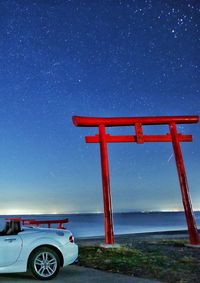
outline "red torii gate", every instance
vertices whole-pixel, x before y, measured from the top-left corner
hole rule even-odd
[[[104,201],[104,215],[105,237],[105,244],[114,244],[114,239],[112,215],[112,209],[110,189],[109,167],[108,158],[107,143],[111,142],[135,142],[142,145],[145,142],[172,142],[179,179],[182,196],[182,200],[185,212],[188,229],[190,237],[190,243],[193,245],[200,245],[200,239],[197,228],[192,208],[187,179],[180,144],[180,142],[192,142],[192,135],[183,135],[177,132],[176,124],[199,123],[199,116],[171,116],[149,117],[125,117],[103,118],[73,116],[72,119],[75,126],[82,127],[99,127],[99,134],[92,136],[86,136],[86,143],[100,143],[101,164],[102,172],[103,199]],[[164,124],[169,125],[170,132],[165,135],[144,135],[142,127],[144,125],[162,125]],[[115,126],[135,126],[135,135],[126,135],[122,136],[106,134],[106,127],[112,127]]]

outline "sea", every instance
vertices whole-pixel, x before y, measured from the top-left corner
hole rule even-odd
[[[187,230],[186,220],[184,212],[128,212],[126,213],[113,213],[114,231],[115,235],[151,232],[170,231]],[[103,213],[91,213],[89,214],[53,214],[31,215],[0,215],[0,229],[2,229],[6,218],[15,217],[20,217],[24,219],[47,220],[54,219],[61,219],[68,218],[69,222],[63,225],[64,227],[72,231],[73,235],[80,238],[83,237],[101,236],[104,235],[104,220]],[[194,214],[196,220],[197,226],[200,230],[200,212],[195,212]],[[56,227],[57,224],[53,224],[52,227]]]

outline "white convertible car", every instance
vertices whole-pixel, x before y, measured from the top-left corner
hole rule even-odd
[[[78,247],[74,242],[74,238],[70,231],[59,229],[21,226],[21,221],[11,220],[6,223],[4,230],[0,232],[0,273],[5,273],[26,272],[29,268],[35,278],[42,280],[48,280],[54,278],[59,271],[60,267],[62,267],[73,263],[78,258]]]

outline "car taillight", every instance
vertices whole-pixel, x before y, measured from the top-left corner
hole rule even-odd
[[[72,235],[70,235],[69,240],[69,242],[74,243],[74,236]]]

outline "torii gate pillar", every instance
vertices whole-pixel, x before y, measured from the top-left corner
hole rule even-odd
[[[170,130],[172,138],[172,141],[174,152],[176,163],[179,180],[181,191],[182,196],[182,200],[185,212],[187,222],[188,230],[190,234],[190,240],[191,244],[196,245],[200,244],[199,236],[195,221],[189,192],[189,188],[183,159],[180,145],[177,132],[176,125],[177,124],[174,123],[170,124]]]
[[[99,129],[99,134],[100,150],[101,160],[102,180],[103,193],[104,207],[104,219],[105,239],[105,243],[108,244],[114,244],[113,224],[112,215],[112,207],[110,189],[110,185],[109,166],[108,155],[106,137],[105,126],[100,124]]]

